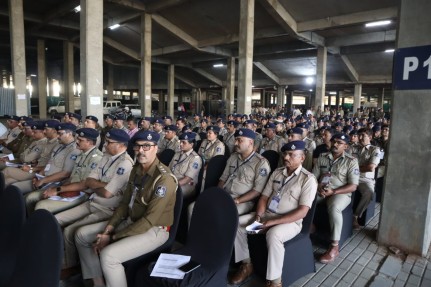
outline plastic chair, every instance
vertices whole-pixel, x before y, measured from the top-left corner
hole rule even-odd
[[[0,286],[4,286],[9,280],[16,262],[18,247],[22,226],[25,220],[25,202],[22,194],[15,186],[10,186],[5,189],[0,189],[0,224],[2,231],[1,230],[0,243]],[[2,177],[4,175],[0,173]]]
[[[185,275],[184,279],[180,280],[153,277],[149,277],[153,263],[140,269],[137,275],[135,286],[152,286],[156,287],[165,286],[185,286],[189,287],[198,286],[214,287],[227,286],[227,274],[234,241],[238,225],[238,216],[237,209],[230,195],[222,189],[217,187],[212,187],[202,193],[199,197],[196,203],[191,221],[188,240],[185,246],[175,252],[176,254],[189,255],[195,261],[201,263],[201,266],[195,270]]]
[[[170,229],[169,234],[168,240],[164,244],[152,251],[148,253],[123,263],[127,279],[128,286],[132,286],[137,271],[141,266],[146,264],[156,259],[160,253],[169,252],[175,240],[176,235],[178,227],[183,201],[182,191],[179,185],[176,194],[176,200],[174,210],[174,221]]]
[[[158,158],[160,162],[167,166],[169,166],[170,163],[175,154],[175,151],[171,149],[164,149],[159,155],[158,153]]]
[[[38,287],[58,287],[60,278],[60,272],[63,255],[63,241],[61,229],[53,215],[46,210],[41,209],[34,212],[28,219],[23,228],[18,251],[16,264],[10,282],[5,286],[10,287],[23,287],[27,286]]]
[[[264,157],[268,160],[269,164],[270,164],[271,172],[275,170],[277,168],[279,160],[280,154],[277,152],[273,150],[267,150],[263,152],[262,155]]]
[[[290,240],[284,243],[285,250],[282,274],[282,280],[283,286],[288,286],[300,278],[310,273],[315,272],[315,265],[312,244],[310,238],[310,229],[313,219],[316,207],[316,200],[314,200],[312,206],[303,220],[301,232]],[[268,252],[265,234],[248,234],[248,242],[251,261],[252,261],[255,273],[262,278],[266,278]]]

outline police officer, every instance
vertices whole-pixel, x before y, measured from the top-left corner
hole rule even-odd
[[[112,216],[106,221],[82,227],[76,233],[75,239],[81,261],[82,271],[84,280],[92,278],[95,286],[118,287],[127,286],[126,277],[121,263],[152,251],[166,242],[169,236],[169,229],[174,219],[175,194],[177,187],[176,180],[168,168],[159,162],[156,156],[158,147],[156,142],[159,138],[157,133],[149,131],[139,131],[134,138],[134,148],[137,160],[129,179],[123,198]],[[95,253],[95,249],[99,254]]]
[[[223,141],[228,149],[231,155],[234,151],[235,137],[234,135],[237,128],[239,124],[238,122],[233,120],[229,120],[227,123],[227,132],[223,137]]]
[[[217,120],[217,125],[220,129],[219,135],[222,137],[224,137],[225,133],[226,135],[228,131],[227,130],[225,127],[226,120],[225,122],[225,120],[220,118],[220,119]]]
[[[170,149],[175,151],[176,152],[180,150],[180,140],[179,142],[177,135],[176,137],[177,127],[176,125],[168,125],[164,127],[164,131],[165,133],[163,139],[158,141],[158,153],[160,153],[167,149]]]
[[[85,189],[90,189],[92,193],[89,200],[77,206],[62,212],[56,214],[55,216],[60,225],[65,228],[63,232],[65,252],[65,268],[62,272],[65,278],[71,268],[78,264],[74,237],[76,231],[79,227],[109,219],[120,202],[124,191],[126,187],[133,164],[133,160],[126,152],[128,142],[130,138],[125,131],[118,129],[113,129],[106,134],[105,149],[103,156],[97,168],[91,171],[85,182]]]
[[[87,193],[91,193],[91,190],[86,190],[85,181],[92,170],[96,169],[103,155],[101,151],[97,149],[96,145],[99,134],[97,130],[90,128],[83,128],[76,131],[76,138],[77,148],[82,152],[77,158],[72,172],[70,177],[67,181],[56,187],[51,187],[45,190],[42,195],[43,200],[40,201],[36,204],[35,209],[45,209],[54,214],[73,207],[80,204],[88,199]],[[46,199],[52,196],[67,197],[79,197],[72,201],[63,201],[48,199]],[[85,193],[80,194],[81,190]]]
[[[302,163],[305,159],[305,143],[302,141],[291,141],[282,147],[284,162],[284,166],[277,169],[273,172],[268,181],[258,202],[256,212],[243,217],[243,222],[238,230],[235,242],[235,250],[240,256],[242,263],[238,272],[230,278],[230,283],[238,284],[246,279],[252,272],[252,266],[250,262],[247,240],[247,236],[245,228],[251,219],[261,223],[261,227],[266,233],[266,239],[268,251],[267,268],[266,278],[268,281],[266,286],[276,287],[281,286],[281,279],[284,256],[284,243],[297,235],[301,231],[303,219],[307,214],[312,205],[314,199],[316,195],[317,183],[316,179],[313,174],[302,167]]]
[[[14,160],[9,160],[9,157],[2,153],[3,157],[0,157],[0,170],[7,168],[6,162],[19,163],[23,162],[19,159],[21,155],[34,140],[32,127],[33,121],[28,121],[23,123],[19,125],[22,126],[22,132],[18,135],[16,139],[6,146],[14,153]]]
[[[262,147],[259,153],[262,153],[267,150],[273,150],[279,153],[280,153],[281,148],[285,143],[285,142],[284,138],[280,137],[281,136],[276,135],[276,125],[272,123],[268,123],[264,128],[265,128],[266,138],[263,139],[262,143]]]
[[[172,125],[172,117],[170,116],[163,116],[162,118],[164,122],[164,125],[167,126]]]
[[[251,119],[252,120],[247,120],[245,123],[246,128],[253,130],[255,133],[256,137],[254,141],[254,150],[258,152],[260,149],[262,144],[263,138],[262,134],[256,132],[257,124],[257,123],[255,120]]]
[[[98,145],[99,150],[102,150],[103,147],[106,134],[113,128],[114,128],[114,124],[115,116],[111,114],[107,114],[105,117],[104,121],[105,125],[101,130],[100,134],[101,142],[99,146]]]
[[[88,115],[90,116],[86,116],[83,126],[85,128],[90,128],[95,129],[99,131],[101,130],[100,126],[98,124],[98,119],[96,116]],[[100,135],[99,135],[96,140],[96,147],[99,147],[101,143],[101,139]]]
[[[376,146],[371,145],[370,142],[372,138],[372,129],[363,128],[358,130],[359,140],[361,147],[358,156],[358,161],[360,173],[359,181],[358,190],[361,194],[360,200],[354,212],[354,216],[353,225],[354,229],[359,229],[360,226],[357,220],[362,214],[366,209],[368,205],[371,201],[373,197],[375,185],[375,179],[374,181],[376,167],[379,165],[380,159],[380,148]]]
[[[82,128],[83,126],[80,121],[81,121],[82,117],[80,114],[76,113],[69,112],[68,114],[67,112],[69,118],[69,122],[76,126],[76,129]]]
[[[123,113],[119,113],[115,115],[114,124],[114,128],[123,130],[127,132],[127,128],[124,124],[124,122],[126,119],[126,115]]]
[[[309,136],[309,130],[310,126],[309,125],[305,123],[300,123],[302,124],[297,125],[297,127],[302,129],[303,133],[302,136],[302,140],[305,142],[306,146],[306,158],[303,164],[304,168],[311,172],[312,171],[313,159],[313,153],[316,148],[316,143]]]
[[[207,134],[207,138],[202,141],[199,151],[199,155],[203,158],[205,166],[206,164],[207,166],[208,161],[213,157],[217,155],[224,155],[225,153],[225,145],[218,138],[218,134],[220,130],[221,129],[217,126],[208,126],[206,129]]]
[[[8,130],[8,131],[0,137],[0,145],[1,149],[0,150],[4,154],[8,154],[12,152],[9,149],[5,148],[5,146],[15,140],[21,132],[21,130],[19,126],[20,117],[13,115],[7,120]]]
[[[183,194],[184,198],[187,198],[195,194],[195,187],[198,181],[199,172],[202,167],[202,160],[198,154],[193,150],[196,134],[192,132],[187,132],[182,134],[181,134],[179,138],[180,142],[180,147],[181,151],[176,153],[170,163],[169,166],[170,169],[177,178]]]
[[[328,209],[329,219],[331,231],[331,238],[332,242],[330,248],[320,257],[319,262],[324,263],[333,262],[339,254],[339,248],[338,243],[340,238],[343,221],[342,211],[351,203],[351,193],[355,191],[359,182],[359,168],[357,159],[345,152],[347,148],[350,139],[346,134],[339,133],[332,136],[331,144],[331,151],[320,155],[313,169],[313,173],[319,181],[317,202],[325,201]]]

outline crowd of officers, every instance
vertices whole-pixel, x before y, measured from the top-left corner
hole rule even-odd
[[[201,117],[196,114],[191,117],[178,117],[175,122],[170,116],[154,119],[147,116],[139,120],[122,114],[105,116],[103,129],[98,124],[98,119],[91,115],[84,118],[75,113],[67,113],[59,120],[34,120],[28,117],[10,116],[7,121],[8,130],[1,138],[0,168],[4,174],[6,186],[15,185],[25,194],[27,213],[31,214],[36,209],[46,209],[53,213],[63,229],[65,253],[62,269],[62,278],[66,278],[76,272],[79,265],[84,279],[92,279],[95,286],[127,286],[124,270],[122,263],[151,251],[167,241],[172,223],[176,189],[180,185],[184,198],[195,196],[201,191],[196,189],[199,173],[215,155],[226,155],[228,159],[218,185],[231,195],[238,209],[239,226],[235,242],[235,262],[241,262],[237,271],[228,278],[230,284],[240,284],[253,273],[248,247],[246,226],[255,221],[262,223],[259,233],[265,233],[268,249],[267,286],[282,286],[281,277],[284,254],[284,243],[294,237],[301,231],[302,221],[315,200],[326,204],[329,216],[332,242],[328,249],[318,260],[323,263],[332,262],[339,254],[338,243],[343,222],[342,211],[350,204],[352,192],[359,191],[361,198],[352,219],[355,228],[359,228],[358,219],[366,209],[373,196],[376,178],[383,177],[389,133],[389,119],[383,117],[346,117],[336,113],[316,117],[314,113],[294,112],[295,116],[281,113],[270,115],[256,113],[248,115],[231,114],[224,118]],[[273,150],[279,155],[278,168],[272,170],[263,152]],[[161,163],[156,156],[168,149],[174,150],[175,154],[168,166]],[[190,217],[193,210],[189,208]]]

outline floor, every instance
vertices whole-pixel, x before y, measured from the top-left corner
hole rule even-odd
[[[309,274],[295,282],[292,286],[297,287],[313,287],[317,286],[328,287],[336,286],[375,287],[399,287],[403,286],[410,287],[431,287],[431,249],[425,258],[415,255],[404,254],[395,248],[389,248],[377,245],[376,238],[380,209],[380,205],[377,203],[374,217],[365,227],[358,231],[354,231],[353,235],[344,245],[340,252],[340,256],[332,263],[326,265],[316,262],[316,273]],[[84,287],[81,277],[78,275],[66,281],[60,281],[60,287]],[[248,281],[241,285],[241,287],[258,287],[265,286],[265,281],[253,275]],[[325,250],[315,245],[315,254],[322,254]],[[234,285],[227,285],[231,287]]]

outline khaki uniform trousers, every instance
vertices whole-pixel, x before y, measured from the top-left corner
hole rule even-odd
[[[93,243],[98,233],[102,233],[109,221],[84,226],[77,230],[75,237],[76,244],[79,254],[81,263],[82,273],[84,279],[98,278],[104,276],[107,287],[127,287],[127,282],[126,277],[122,263],[152,251],[160,246],[168,240],[169,234],[166,230],[158,227],[152,227],[145,233],[124,238],[110,244],[103,249],[99,256],[94,252]],[[129,219],[119,225],[116,230],[120,230],[134,223]]]
[[[319,203],[323,200],[325,200],[327,206],[331,231],[331,240],[336,241],[340,240],[343,223],[342,211],[350,204],[351,200],[351,196],[348,194],[336,194],[326,198],[320,197],[322,196],[317,195],[317,203]]]
[[[32,187],[32,185],[31,181],[34,176],[34,174],[32,173],[26,172],[18,168],[17,168],[8,167],[3,170],[3,172],[5,179],[5,186],[11,185],[11,184],[23,181],[30,181],[30,189],[27,188],[27,185],[25,185],[26,189],[25,187],[26,192],[24,193],[31,191]]]
[[[36,210],[39,209],[43,209],[47,210],[53,214],[55,214],[66,210],[79,205],[88,200],[88,195],[84,195],[72,201],[61,201],[46,199],[41,200],[37,202],[34,209]],[[28,198],[33,192],[26,197]]]
[[[27,194],[25,198],[25,202],[27,211],[27,214],[30,215],[35,209],[36,204],[41,200],[43,199],[43,192],[46,190],[42,189],[38,189],[40,190],[33,191]],[[59,185],[53,185],[50,187],[54,187]]]
[[[360,217],[362,214],[367,208],[373,197],[375,186],[375,181],[374,179],[364,178],[360,177],[359,182],[358,189],[361,194],[361,197],[359,202],[355,210],[354,215]]]
[[[67,268],[72,267],[78,265],[78,256],[77,251],[75,245],[75,234],[78,229],[83,226],[107,220],[113,215],[113,211],[103,210],[94,207],[90,204],[90,200],[84,203],[72,208],[57,214],[55,216],[61,227],[65,227],[63,231],[64,244],[65,252],[63,268]]]
[[[266,241],[268,250],[267,267],[266,280],[273,280],[281,278],[284,260],[285,249],[283,244],[293,238],[300,233],[302,226],[295,223],[287,223],[285,224],[281,224],[271,227],[266,234]],[[255,213],[244,215],[239,217],[239,227],[234,241],[235,251],[235,262],[238,262],[250,258],[248,246],[246,226],[252,223],[255,217]],[[264,215],[262,220],[267,220]]]

